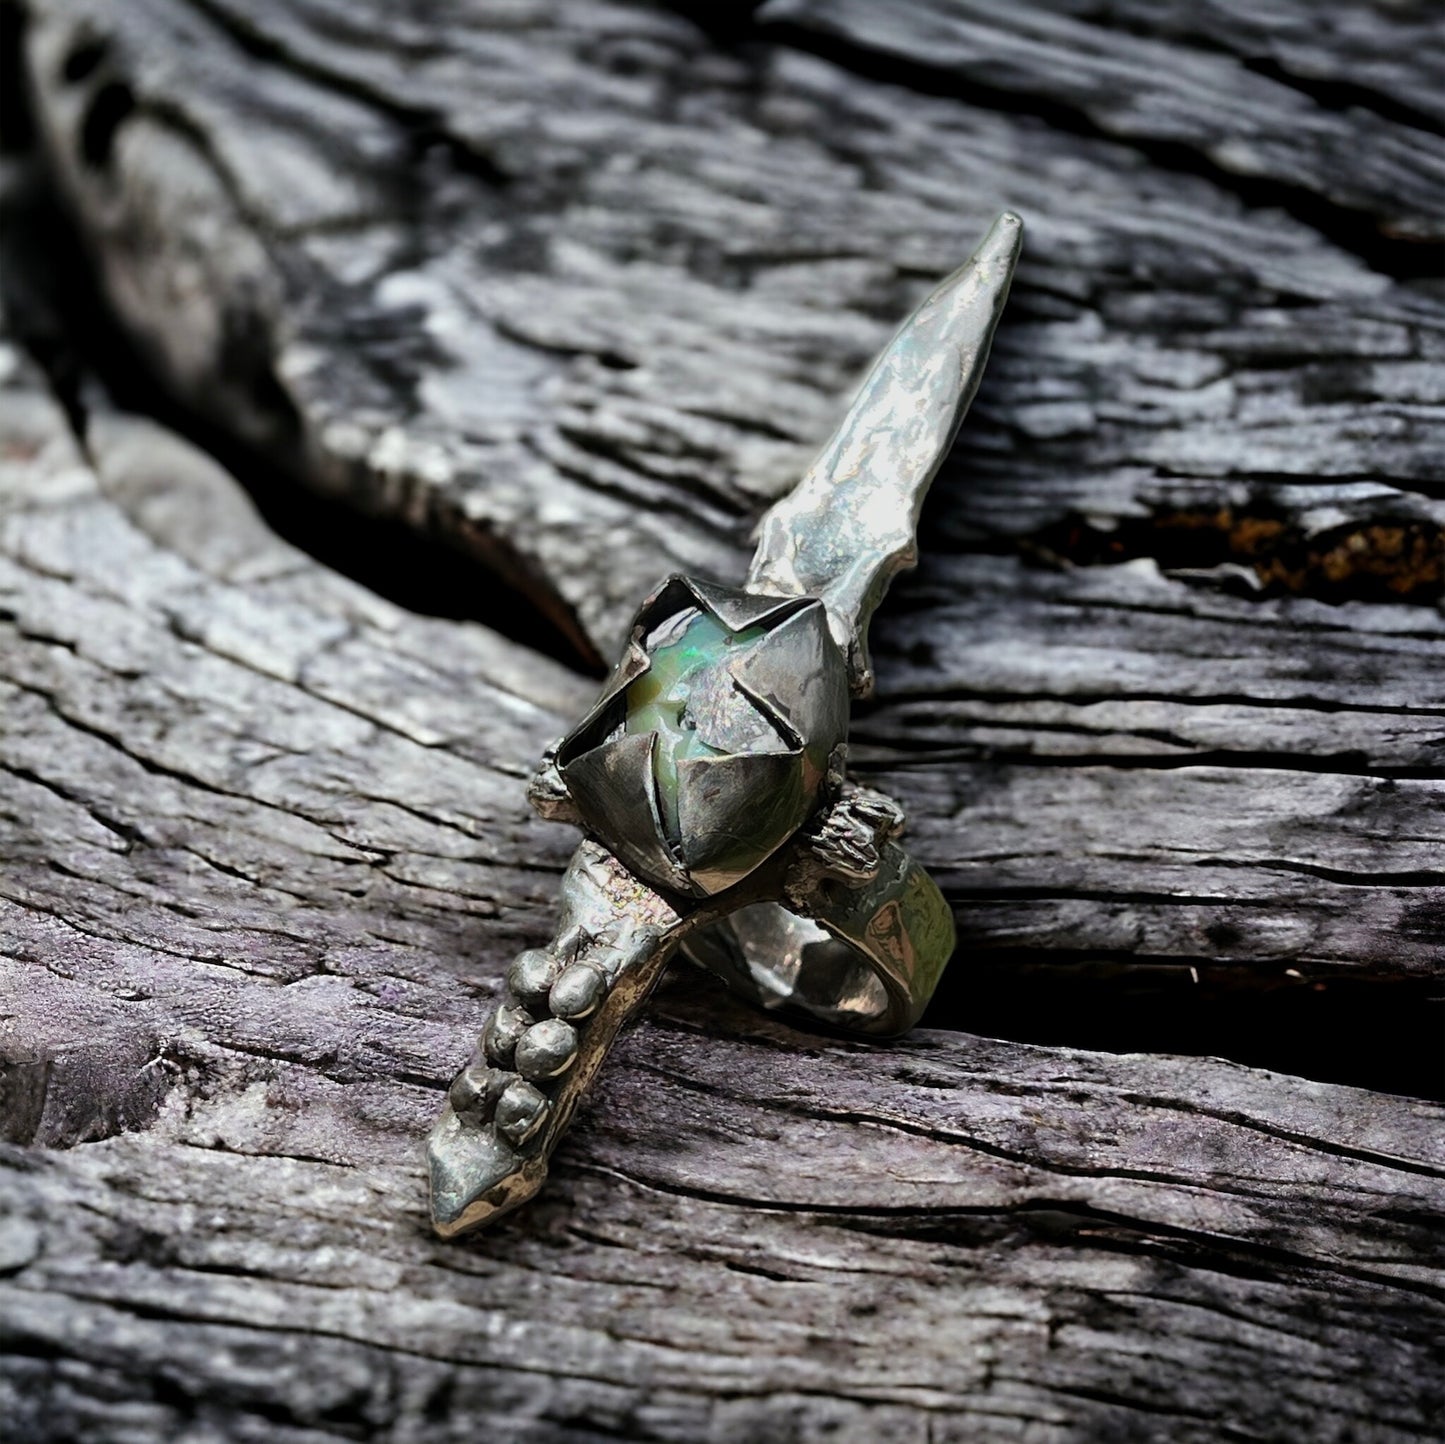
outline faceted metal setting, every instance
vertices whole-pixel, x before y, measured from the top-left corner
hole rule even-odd
[[[625,654],[593,708],[557,749],[557,766],[585,826],[641,877],[656,886],[693,897],[718,894],[741,882],[788,841],[817,806],[833,753],[846,736],[849,697],[846,662],[832,638],[824,605],[815,598],[772,598],[672,576],[644,603],[632,626]],[[650,671],[660,650],[677,640],[680,624],[695,615],[711,617],[731,639],[747,638],[732,657],[724,647],[697,682],[693,724],[708,742],[707,755],[687,756],[676,763],[675,795],[659,796],[658,733],[628,731],[629,691]]]

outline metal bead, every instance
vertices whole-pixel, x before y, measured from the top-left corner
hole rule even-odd
[[[528,949],[518,955],[509,968],[507,982],[512,992],[525,1003],[535,1006],[545,1002],[551,987],[562,968],[561,961],[545,949]]]
[[[518,1079],[512,1081],[502,1093],[496,1105],[494,1119],[496,1130],[514,1146],[522,1146],[543,1126],[550,1111],[550,1103],[546,1096],[531,1083]]]
[[[605,982],[600,972],[589,963],[577,962],[564,969],[552,987],[549,997],[549,1009],[556,1018],[578,1020],[588,1017],[599,1005],[606,991]]]
[[[481,1115],[489,1111],[510,1080],[510,1074],[482,1065],[473,1064],[462,1070],[453,1081],[449,1090],[449,1101],[455,1113]]]
[[[578,1034],[569,1022],[554,1018],[537,1023],[527,1031],[515,1046],[514,1061],[516,1069],[525,1078],[536,1080],[552,1078],[566,1071],[575,1058],[578,1050]]]
[[[511,1062],[516,1043],[533,1024],[535,1020],[527,1010],[515,1005],[504,1005],[497,1010],[483,1034],[483,1045],[486,1056],[494,1064],[507,1067]]]

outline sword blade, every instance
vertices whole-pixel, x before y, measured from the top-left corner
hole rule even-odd
[[[1023,223],[1016,214],[1000,214],[972,256],[924,301],[885,347],[842,422],[797,487],[769,510],[760,524],[758,548],[745,586],[758,594],[819,596],[827,606],[834,636],[847,657],[853,693],[864,697],[873,689],[866,644],[867,625],[896,573],[915,564],[918,519],[925,493],[950,448],[979,383],[1021,250]]]

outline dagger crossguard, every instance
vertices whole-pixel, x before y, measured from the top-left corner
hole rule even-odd
[[[439,1234],[453,1237],[517,1207],[541,1187],[553,1148],[621,1026],[640,1007],[678,947],[764,1008],[785,1008],[849,1030],[884,1036],[907,1030],[920,1016],[954,947],[952,915],[934,883],[897,843],[905,819],[896,801],[845,781],[848,698],[872,690],[866,628],[894,573],[914,562],[918,510],[977,386],[1018,256],[1023,224],[1009,213],[999,217],[973,257],[928,298],[883,352],[845,419],[799,486],[764,517],[756,559],[742,590],[673,576],[642,604],[621,660],[586,717],[546,753],[529,786],[529,800],[543,817],[580,825],[587,835],[564,876],[559,927],[550,945],[521,952],[508,970],[504,1000],[485,1026],[471,1060],[457,1076],[429,1141],[432,1217]]]

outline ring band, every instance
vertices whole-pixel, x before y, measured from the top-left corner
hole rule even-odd
[[[824,1024],[878,1037],[898,1036],[914,1026],[924,1011],[956,946],[952,911],[929,874],[896,843],[885,843],[879,875],[854,887],[818,885],[805,912],[771,901],[747,905],[692,937],[682,946],[685,954],[723,979],[729,987],[764,1009],[802,1015]],[[795,907],[806,900],[793,896]]]

